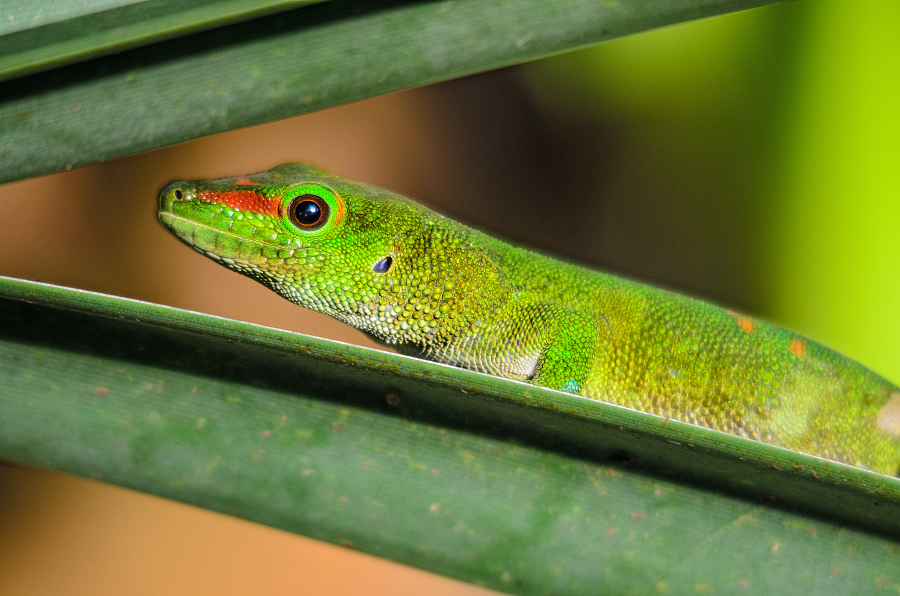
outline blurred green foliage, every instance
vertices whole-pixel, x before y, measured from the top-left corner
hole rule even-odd
[[[900,4],[894,0],[868,0],[857,3],[830,0],[813,3],[807,9],[807,30],[797,51],[800,64],[787,108],[788,117],[782,144],[777,148],[782,168],[777,174],[770,224],[764,232],[772,266],[765,277],[772,289],[771,310],[781,320],[849,354],[897,382],[900,378],[900,310],[897,299],[900,294]],[[847,325],[846,311],[857,312],[856,324]]]
[[[599,128],[627,141],[611,141],[600,134],[569,147],[566,160],[585,185],[609,204],[601,208],[598,259],[622,270],[758,313],[831,346],[896,381],[900,379],[900,311],[896,304],[900,281],[900,4],[896,0],[824,0],[808,3],[789,3],[661,29],[525,66],[525,81],[551,127],[567,140],[578,127]],[[641,225],[624,231],[617,228],[636,209]],[[598,173],[591,179],[591,159]]]

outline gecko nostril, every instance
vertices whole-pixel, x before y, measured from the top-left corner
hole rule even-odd
[[[183,197],[183,193],[181,189],[176,188],[173,192],[174,198],[177,200],[181,200]]]

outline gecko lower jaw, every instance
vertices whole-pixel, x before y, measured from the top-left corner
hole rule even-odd
[[[214,252],[216,247],[207,243],[200,243],[196,242],[197,230],[213,231],[218,237],[223,236],[264,247],[268,247],[278,250],[289,250],[297,252],[306,251],[313,247],[305,246],[289,246],[279,245],[253,238],[249,238],[210,226],[175,214],[170,211],[165,211],[161,208],[158,214],[158,218],[162,225],[184,242],[193,247],[198,247],[202,250]]]

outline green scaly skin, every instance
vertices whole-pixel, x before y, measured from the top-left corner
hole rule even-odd
[[[183,242],[226,267],[253,278],[292,302],[339,319],[403,353],[575,394],[743,436],[890,475],[900,475],[900,389],[859,364],[790,331],[694,299],[569,264],[510,245],[444,217],[389,191],[335,177],[306,164],[284,164],[267,172],[212,181],[174,182],[160,196],[159,221]]]

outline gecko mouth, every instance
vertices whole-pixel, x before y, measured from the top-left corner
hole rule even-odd
[[[250,246],[266,247],[278,250],[305,251],[311,247],[297,246],[293,247],[275,244],[254,238],[251,238],[204,224],[188,218],[174,214],[170,211],[161,209],[158,213],[158,218],[162,225],[171,232],[184,243],[205,254],[222,258],[245,258],[243,250]]]

